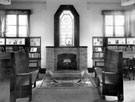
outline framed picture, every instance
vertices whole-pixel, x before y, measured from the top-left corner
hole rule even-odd
[[[7,38],[6,40],[6,44],[9,45],[25,45],[25,38]]]
[[[0,4],[7,5],[11,5],[11,0],[0,0]]]
[[[37,52],[37,48],[32,47],[30,50],[30,52]]]
[[[94,38],[93,41],[93,45],[96,46],[103,46],[103,38]]]
[[[40,38],[30,38],[30,46],[40,46]]]
[[[127,38],[127,44],[131,44],[135,45],[135,38]]]
[[[102,47],[94,47],[94,52],[102,52],[103,51]]]

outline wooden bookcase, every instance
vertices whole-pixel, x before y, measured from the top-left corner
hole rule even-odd
[[[126,42],[126,38],[124,37],[108,37],[107,40],[107,48],[110,49],[118,51],[123,51],[121,52],[125,51],[127,46],[125,45],[127,45]]]
[[[4,53],[2,52],[6,53],[20,50],[25,49],[23,50],[28,50],[29,54],[28,53],[29,59],[29,67],[34,69],[35,67],[37,70],[37,67],[41,67],[41,37],[1,37],[0,40],[0,53]]]
[[[93,66],[98,66],[103,67],[104,65],[104,48],[106,45],[105,46],[106,38],[102,37],[94,37],[92,38],[93,52],[93,57],[92,55],[93,62]]]
[[[5,52],[11,52],[20,50],[25,49],[26,49],[27,45],[27,39],[24,37],[6,37],[5,40]]]
[[[41,37],[29,37],[29,68],[33,70],[37,69],[38,68],[36,67],[41,68]]]
[[[121,52],[135,54],[135,37],[93,37],[93,44],[92,42],[93,50],[93,58],[92,56],[93,60],[93,64],[94,68],[96,66],[103,67],[104,65],[104,49],[106,46],[109,50],[110,49]]]

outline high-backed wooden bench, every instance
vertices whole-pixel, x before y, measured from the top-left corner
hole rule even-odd
[[[11,53],[11,70],[10,85],[10,102],[16,102],[16,99],[19,98],[29,97],[29,101],[33,100],[32,99],[32,83],[36,83],[31,81],[36,81],[36,79],[37,75],[32,75],[34,74],[31,72],[29,72],[29,68],[28,61],[29,63],[28,54],[24,51],[19,51]],[[33,73],[35,74],[37,73],[35,72]]]
[[[102,97],[103,98],[105,98],[105,95],[113,96],[117,96],[118,97],[118,101],[123,101],[123,70],[122,63],[123,59],[122,56],[122,52],[118,52],[107,49],[105,49],[104,64],[104,68],[102,68],[96,67],[95,70],[96,76],[98,79],[98,87],[100,90]]]

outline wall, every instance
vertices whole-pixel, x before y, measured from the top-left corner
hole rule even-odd
[[[31,19],[31,36],[40,36],[42,37],[41,41],[42,39],[41,45],[42,43],[42,53],[41,51],[42,56],[41,67],[44,68],[46,67],[46,46],[53,46],[54,44],[54,15],[56,11],[61,4],[70,4],[74,5],[80,16],[80,46],[88,46],[88,67],[92,67],[92,37],[95,36],[102,36],[102,18],[103,20],[101,13],[102,10],[119,9],[117,10],[125,9],[129,9],[132,7],[122,7],[120,6],[120,2],[113,2],[109,3],[101,2],[90,2],[92,1],[87,2],[87,0],[64,0],[48,0],[45,2],[27,2],[29,1],[21,2],[12,2],[12,5],[8,6],[0,6],[0,8],[17,9],[31,9],[33,12],[30,19]]]

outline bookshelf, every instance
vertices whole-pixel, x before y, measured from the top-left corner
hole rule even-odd
[[[93,47],[93,58],[92,56],[93,60],[93,66],[98,66],[102,67],[104,64],[104,48],[107,47],[109,49],[116,50],[114,51],[119,51],[125,53],[131,54],[135,54],[135,37],[93,37],[93,45],[92,43]]]
[[[29,67],[30,71],[36,70],[40,70],[39,69],[41,66],[41,37],[0,37],[0,53],[5,54],[16,51],[21,50],[28,50],[29,60]],[[7,70],[8,71],[5,71],[9,73],[5,74],[6,76],[9,75],[10,71],[10,65],[9,67],[10,59],[5,59],[1,61],[1,66],[3,66],[3,70]]]
[[[29,37],[29,68],[33,70],[38,68],[41,67],[41,37]]]
[[[30,37],[30,41],[29,52],[29,58],[31,59],[35,59],[36,60],[37,59],[41,59],[41,37]]]
[[[92,38],[93,50],[93,57],[92,55],[93,62],[93,66],[100,66],[100,67],[104,66],[104,54],[105,40],[107,40],[103,37],[94,37]]]
[[[126,45],[126,38],[122,37],[108,37],[107,40],[107,48],[110,49],[118,51],[123,51],[121,52],[125,51],[127,46]]]
[[[21,50],[26,49],[27,45],[26,42],[26,38],[24,37],[17,37],[19,38],[15,37],[6,37],[5,40],[5,52],[11,52]]]

